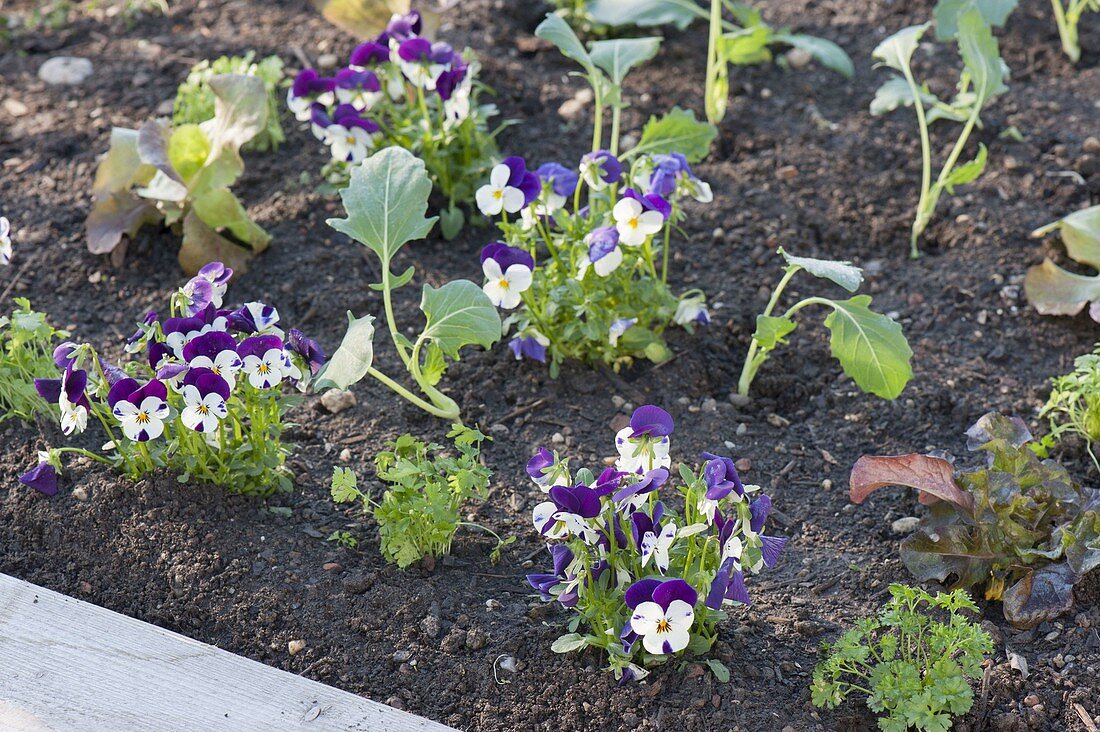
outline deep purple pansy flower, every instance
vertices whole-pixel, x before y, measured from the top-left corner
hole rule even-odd
[[[555,455],[549,450],[541,446],[533,457],[529,460],[526,466],[526,472],[536,483],[542,485],[548,478],[548,472],[557,462]]]
[[[523,249],[513,247],[501,242],[494,242],[483,247],[480,254],[480,261],[483,265],[487,259],[494,259],[503,271],[507,271],[509,267],[515,264],[521,265],[529,269],[533,269],[535,264],[534,260],[530,253]]]
[[[318,95],[327,92],[331,92],[335,87],[335,81],[330,78],[322,77],[315,69],[307,68],[299,72],[293,83],[291,92],[294,97],[304,97]]]
[[[596,480],[593,488],[599,496],[609,495],[619,489],[623,479],[631,474],[620,471],[612,467],[608,467],[603,470]]]
[[[706,607],[716,610],[721,609],[724,599],[742,603],[746,605],[751,605],[751,599],[747,591],[744,580],[744,573],[733,558],[727,558],[720,566],[704,602]]]
[[[538,176],[527,169],[524,159],[518,156],[510,156],[501,162],[511,170],[507,185],[518,189],[524,194],[524,206],[528,205],[538,197],[541,189],[541,184]]]
[[[349,61],[352,66],[363,68],[371,66],[377,63],[383,63],[389,61],[390,57],[390,51],[388,45],[374,41],[368,41],[361,44],[354,49],[350,55]]]
[[[669,476],[669,471],[663,468],[658,468],[649,471],[637,482],[622,488],[613,494],[613,501],[617,504],[624,504],[633,508],[643,502],[648,494],[659,489],[665,483]]]
[[[566,570],[573,561],[575,554],[565,545],[560,544],[549,547],[553,563],[553,573],[529,574],[526,578],[529,584],[540,593],[543,600],[548,602],[551,598],[550,591],[555,585],[572,582],[573,577],[566,575]],[[560,594],[557,599],[563,606],[568,608],[576,605],[578,597],[577,587],[573,586]]]
[[[745,491],[734,462],[731,458],[719,456],[708,452],[703,452],[700,457],[707,462],[704,468],[704,478],[708,488],[706,498],[712,501],[718,501],[723,499],[733,492],[742,497]]]
[[[521,360],[525,358],[545,363],[547,354],[546,346],[541,343],[533,336],[518,336],[510,340],[508,345],[517,360]]]
[[[668,579],[654,586],[646,585],[631,598],[636,602],[629,624],[632,631],[642,638],[646,651],[655,655],[676,653],[687,647],[690,642],[690,629],[694,619],[694,607],[699,594],[683,579]],[[649,599],[644,599],[645,592],[652,586]],[[639,584],[635,584],[628,588],[627,593]]]
[[[55,496],[58,490],[58,476],[55,467],[47,462],[41,462],[33,468],[20,476],[19,481],[47,496]]]
[[[636,439],[645,435],[652,437],[663,437],[671,435],[674,430],[674,423],[670,414],[661,408],[654,405],[644,405],[637,408],[632,415],[630,422],[630,426],[632,430],[631,437]]]
[[[626,188],[623,192],[623,197],[637,201],[641,204],[644,211],[657,211],[667,221],[672,211],[671,204],[660,195],[653,193],[642,195],[632,188]]]
[[[289,350],[302,358],[308,366],[311,373],[315,376],[325,363],[325,355],[323,350],[317,342],[305,336],[299,329],[291,328],[288,333],[286,346]]]
[[[581,160],[580,170],[585,182],[592,188],[598,190],[608,185],[618,183],[622,176],[622,166],[617,157],[608,151],[601,149],[584,155]]]
[[[398,56],[403,60],[409,62],[420,62],[428,60],[432,50],[432,44],[428,39],[419,37],[413,37],[400,42],[398,49]]]
[[[405,15],[395,15],[388,24],[386,29],[385,34],[399,41],[404,40],[410,37],[421,33],[422,25],[422,21],[420,13],[416,10],[412,10]]]
[[[108,392],[108,403],[124,434],[130,440],[142,442],[157,438],[163,434],[164,424],[170,413],[167,401],[167,389],[162,381],[155,379],[142,386],[134,379],[129,378],[118,381]]]
[[[573,196],[579,180],[578,173],[556,162],[543,163],[537,170],[536,174],[541,181],[549,185],[552,192],[557,195],[566,198]]]

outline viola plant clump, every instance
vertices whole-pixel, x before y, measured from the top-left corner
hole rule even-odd
[[[284,81],[283,60],[274,55],[256,61],[254,52],[250,51],[243,56],[221,57],[212,61],[204,60],[194,65],[184,83],[179,86],[173,108],[173,123],[176,127],[187,124],[199,124],[215,117],[215,94],[209,83],[216,75],[235,74],[257,77],[264,83],[267,107],[266,126],[251,140],[245,144],[243,148],[263,151],[276,149],[286,140],[280,121],[280,109],[279,90]]]
[[[903,390],[912,376],[911,360],[912,352],[899,324],[887,316],[870,310],[871,296],[857,295],[845,300],[835,300],[818,296],[807,297],[792,305],[781,315],[774,314],[783,292],[794,276],[803,271],[818,278],[828,280],[854,294],[863,282],[862,270],[846,262],[792,256],[781,248],[777,251],[787,263],[782,277],[776,286],[763,313],[757,317],[755,331],[738,381],[738,393],[747,396],[759,370],[777,347],[786,343],[786,338],[798,327],[794,317],[803,308],[813,305],[824,305],[833,311],[825,318],[824,325],[831,331],[830,344],[832,355],[839,361],[845,372],[864,391],[886,399],[895,399]]]
[[[660,490],[671,478],[670,438],[675,426],[669,413],[649,404],[635,410],[629,424],[614,437],[619,460],[598,475],[585,468],[572,472],[568,460],[542,447],[527,465],[527,473],[547,496],[532,512],[534,527],[547,541],[553,565],[552,572],[527,575],[527,580],[546,602],[553,600],[575,613],[565,633],[551,647],[560,654],[590,647],[602,648],[617,679],[642,679],[650,668],[682,656],[706,654],[717,638],[717,624],[728,616],[724,608],[750,604],[744,577],[776,564],[787,539],[763,534],[772,503],[757,485],[743,485],[732,459],[703,452],[699,469],[679,465],[678,512],[662,501]],[[718,660],[706,661],[721,680],[728,680],[729,672]]]
[[[44,400],[59,407],[61,431],[66,435],[80,434],[97,421],[108,441],[99,454],[79,447],[58,447],[40,453],[39,464],[20,480],[49,494],[55,492],[63,454],[74,453],[117,468],[134,481],[160,468],[175,473],[182,484],[191,481],[212,483],[236,493],[264,496],[292,489],[292,477],[285,464],[292,447],[281,442],[287,410],[301,399],[282,393],[281,385],[292,384],[304,392],[325,361],[321,348],[295,328],[283,333],[277,309],[260,302],[250,302],[235,310],[223,308],[223,299],[232,270],[217,262],[209,264],[172,296],[168,318],[149,312],[125,345],[126,353],[143,356],[117,367],[103,360],[90,344],[62,343],[52,354],[60,378],[36,378],[35,387]]]
[[[952,719],[969,711],[975,698],[968,680],[982,678],[982,663],[993,650],[992,637],[966,615],[978,616],[979,609],[963,589],[933,595],[921,589],[893,583],[889,588],[891,597],[876,618],[861,619],[834,643],[824,645],[825,658],[815,667],[811,691],[813,705],[834,709],[852,694],[865,695],[868,708],[881,715],[877,726],[884,732],[904,732],[912,728],[924,732],[946,732],[953,727]]]
[[[1088,313],[1094,321],[1100,322],[1100,275],[1083,275],[1070,272],[1057,265],[1049,258],[1045,258],[1042,264],[1030,268],[1025,276],[1024,289],[1028,300],[1041,315],[1077,315],[1088,306]],[[1095,270],[1100,270],[1100,205],[1079,210],[1032,232],[1032,238],[1041,238],[1055,232],[1060,234],[1067,256],[1071,259]]]
[[[382,294],[386,322],[394,346],[406,370],[421,392],[419,396],[374,366],[374,316],[355,317],[349,312],[349,327],[340,346],[319,377],[317,386],[332,386],[345,389],[369,375],[421,409],[448,421],[460,421],[460,405],[437,388],[451,361],[457,361],[464,346],[479,345],[487,349],[502,337],[501,319],[489,298],[474,282],[456,279],[437,288],[424,284],[420,307],[426,322],[415,340],[408,339],[396,320],[392,300],[392,292],[410,281],[415,271],[411,266],[399,275],[391,271],[397,254],[408,242],[426,237],[437,219],[425,217],[432,186],[423,162],[400,147],[390,147],[376,153],[352,170],[349,185],[340,193],[348,218],[327,220],[329,225],[367,247],[378,257],[381,267],[381,282],[370,286]]]
[[[919,129],[922,155],[922,171],[920,195],[910,237],[910,256],[919,257],[918,241],[930,223],[943,192],[954,195],[955,187],[974,182],[985,169],[988,153],[985,145],[980,143],[977,155],[968,162],[960,163],[960,157],[973,130],[981,125],[981,113],[992,100],[1007,90],[1005,83],[1008,73],[989,23],[978,9],[968,4],[956,17],[955,37],[963,64],[955,97],[949,102],[942,101],[929,90],[927,83],[918,84],[911,69],[912,56],[931,23],[907,27],[890,36],[876,47],[872,55],[879,64],[901,73],[891,77],[878,89],[870,107],[872,115],[883,115],[903,106],[914,108]],[[962,128],[934,182],[933,174],[930,127],[937,119],[962,123]]]
[[[263,80],[254,76],[229,74],[210,77],[208,84],[215,97],[215,116],[199,124],[170,125],[160,120],[149,120],[139,130],[112,128],[110,149],[97,168],[93,188],[94,204],[86,222],[88,249],[94,254],[110,254],[118,262],[126,253],[125,237],[133,237],[144,224],[161,223],[183,232],[179,260],[184,271],[192,275],[209,262],[221,261],[239,271],[246,267],[249,259],[267,248],[271,237],[251,219],[229,187],[245,170],[238,150],[268,127],[267,94]]]
[[[564,55],[580,63],[596,94],[595,121],[591,153],[585,154],[577,167],[548,162],[531,171],[521,157],[509,157],[495,167],[475,195],[480,212],[497,221],[500,239],[483,247],[480,256],[485,292],[494,305],[511,312],[504,324],[513,334],[509,345],[515,356],[548,363],[553,377],[566,359],[619,366],[641,357],[658,363],[672,356],[662,335],[673,323],[690,330],[709,321],[704,293],[695,289],[676,296],[668,284],[672,233],[686,219],[685,203],[688,198],[704,203],[712,201],[711,187],[695,175],[690,164],[705,157],[715,130],[680,108],[647,123],[635,148],[620,154],[620,114],[625,105],[620,87],[629,69],[655,56],[660,44],[656,38],[597,41],[587,51],[563,19],[549,14],[535,34],[558,45]],[[611,136],[607,149],[602,146],[605,107],[611,107]]]
[[[379,525],[380,549],[386,561],[397,564],[402,569],[425,558],[438,559],[450,553],[454,537],[461,526],[469,526],[491,534],[498,540],[491,554],[492,562],[498,561],[503,548],[515,541],[515,536],[504,540],[481,525],[461,521],[460,511],[470,500],[485,500],[492,472],[479,460],[481,444],[488,438],[478,430],[455,424],[447,435],[453,442],[456,454],[448,454],[444,445],[424,442],[406,433],[388,445],[388,449],[377,454],[374,461],[377,477],[388,486],[378,503],[359,489],[354,473],[337,468],[332,482],[332,497],[338,503],[361,502],[364,512],[372,514]]]
[[[48,323],[45,314],[32,310],[30,303],[26,298],[15,298],[16,308],[9,317],[0,315],[0,423],[15,418],[30,422],[38,415],[50,415],[54,406],[39,395],[34,385],[34,379],[51,375],[55,370],[53,351],[58,342],[70,336],[66,331],[56,329]],[[0,218],[0,229],[5,221]]]
[[[850,499],[859,504],[880,487],[898,485],[918,489],[920,501],[930,508],[916,530],[901,542],[901,560],[919,581],[952,579],[952,588],[984,588],[986,600],[1002,600],[1005,618],[1016,627],[1030,628],[1069,611],[1073,605],[1073,586],[1100,565],[1100,491],[1077,485],[1061,465],[1052,460],[1040,460],[1033,450],[1033,437],[1021,421],[990,412],[967,431],[968,449],[985,454],[985,465],[972,469],[955,469],[951,460],[937,455],[862,456],[851,471]]]
[[[378,150],[391,146],[403,147],[424,161],[434,186],[448,203],[440,213],[442,233],[450,240],[463,228],[465,216],[457,204],[472,200],[476,185],[498,155],[495,138],[501,127],[490,132],[488,121],[499,113],[495,105],[478,103],[480,95],[488,89],[476,79],[481,66],[470,49],[460,52],[443,42],[433,42],[423,35],[420,13],[413,11],[404,15],[395,15],[383,33],[353,49],[347,65],[331,77],[323,77],[315,69],[305,69],[297,75],[287,97],[288,106],[298,121],[309,124],[314,135],[327,146],[332,159],[321,172],[329,185],[340,189],[348,183],[350,170]]]

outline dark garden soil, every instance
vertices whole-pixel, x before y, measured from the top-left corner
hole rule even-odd
[[[675,360],[612,373],[568,366],[557,381],[500,348],[464,357],[445,383],[466,414],[496,438],[484,455],[495,474],[489,502],[471,509],[472,519],[520,540],[493,566],[485,536],[461,532],[452,558],[401,572],[381,561],[375,529],[328,500],[332,465],[349,464],[376,490],[370,456],[402,431],[441,440],[446,428],[373,384],[356,389],[359,406],[333,417],[310,396],[294,415],[296,490],[267,504],[161,475],[132,484],[97,466],[74,462],[53,500],[16,483],[38,448],[61,441],[54,426],[0,426],[0,570],[287,670],[468,730],[872,730],[874,720],[859,703],[822,713],[811,707],[808,686],[819,644],[882,604],[889,581],[906,581],[891,521],[923,511],[905,492],[885,491],[858,507],[847,501],[847,472],[858,455],[942,448],[963,452],[965,428],[993,408],[1034,420],[1050,379],[1093,345],[1098,327],[1084,318],[1039,318],[1022,299],[1022,274],[1056,247],[1028,239],[1031,229],[1100,200],[1100,156],[1084,140],[1100,132],[1100,24],[1088,17],[1081,38],[1086,55],[1075,69],[1061,56],[1048,2],[1025,0],[1001,35],[1012,88],[984,117],[990,169],[958,197],[944,201],[916,262],[907,260],[907,237],[919,176],[919,149],[910,112],[873,119],[866,109],[884,72],[872,70],[870,50],[890,32],[930,17],[932,1],[792,0],[766,4],[767,19],[840,42],[857,64],[851,81],[815,67],[793,72],[774,64],[734,70],[732,104],[711,158],[696,170],[715,187],[715,204],[693,210],[675,258],[677,287],[703,287],[716,307],[713,325],[694,337],[674,336]],[[99,21],[88,18],[0,46],[0,213],[13,220],[18,259],[0,275],[3,310],[19,295],[115,357],[132,324],[182,282],[173,234],[145,229],[121,269],[87,253],[82,233],[96,157],[106,150],[111,125],[136,126],[167,100],[194,60],[253,49],[299,66],[293,50],[344,57],[355,40],[328,25],[301,0],[179,0],[167,17]],[[696,665],[660,668],[643,683],[618,687],[595,654],[557,656],[549,650],[568,616],[534,598],[522,577],[547,559],[528,518],[540,495],[522,471],[530,452],[547,444],[598,467],[612,451],[612,432],[641,402],[665,405],[677,420],[674,455],[687,461],[705,448],[752,460],[746,478],[770,489],[779,510],[777,530],[792,539],[779,566],[750,582],[754,606],[733,612],[713,653],[733,671],[725,685]],[[332,351],[345,328],[345,311],[379,313],[375,263],[323,222],[340,208],[310,185],[326,156],[307,131],[294,129],[278,154],[251,154],[237,191],[275,242],[229,290],[232,301],[266,300]],[[788,349],[763,369],[748,405],[729,400],[755,317],[779,271],[779,245],[802,255],[850,259],[867,269],[867,291],[902,323],[914,349],[915,378],[893,404],[861,394],[828,355],[827,333],[810,316]],[[1079,589],[1076,613],[1023,633],[1007,627],[996,604],[984,608],[986,626],[999,642],[986,685],[958,730],[1085,730],[1074,704],[1100,718],[1100,590],[1095,580]],[[443,37],[477,49],[504,116],[520,121],[502,135],[502,149],[536,162],[578,160],[588,139],[591,109],[568,121],[556,111],[581,88],[565,58],[528,41],[545,8],[538,2],[473,0],[447,14]],[[674,104],[700,110],[705,40],[699,27],[669,35],[660,56],[628,81],[627,131]],[[469,229],[453,244],[434,236],[405,250],[422,283],[480,277],[477,253],[489,230]],[[80,87],[49,88],[35,77],[39,64],[54,55],[85,56],[95,64],[95,75]],[[929,46],[918,53],[919,68],[942,93],[954,82],[955,50]],[[1060,456],[1084,483],[1100,483],[1081,446],[1068,445]],[[335,529],[350,529],[362,539],[357,551],[342,550],[324,540]],[[401,316],[416,318],[417,287],[398,297]],[[1005,661],[1008,648],[1029,661],[1026,680]],[[395,373],[396,357],[382,345],[378,358]],[[817,283],[808,279],[794,285],[792,299]],[[290,640],[305,640],[305,651],[289,655]],[[998,136],[1014,125],[1022,142]],[[515,659],[515,672],[499,667],[504,655]]]

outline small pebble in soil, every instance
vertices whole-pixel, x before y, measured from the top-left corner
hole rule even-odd
[[[910,516],[899,518],[891,523],[891,531],[896,534],[903,535],[908,534],[916,529],[920,522],[920,518]]]
[[[707,398],[702,402],[701,406],[701,410],[706,413],[713,413],[717,411],[717,401],[712,398]]]
[[[561,444],[565,442],[564,436],[559,432],[555,432],[550,439],[553,444]]]
[[[287,645],[288,651],[291,656],[295,656],[306,648],[306,641],[299,639],[289,641]]]
[[[86,488],[82,486],[78,486],[72,490],[72,494],[73,498],[79,501],[83,502],[88,500],[88,494]]]
[[[29,111],[26,105],[20,101],[12,98],[8,98],[3,100],[2,107],[11,117],[21,117],[26,115]]]
[[[479,650],[485,646],[488,640],[487,634],[483,631],[477,628],[472,628],[466,632],[465,644],[467,648],[474,651]]]
[[[320,402],[324,409],[333,414],[337,414],[357,405],[356,397],[350,390],[330,389],[322,395]]]
[[[323,69],[331,69],[336,67],[339,63],[339,59],[336,54],[330,53],[326,53],[318,56],[317,63],[318,68]]]
[[[1086,138],[1083,144],[1082,148],[1085,153],[1094,154],[1100,153],[1100,138],[1095,136],[1091,136]]]
[[[736,392],[731,392],[728,397],[729,402],[736,407],[742,408],[748,406],[752,400],[750,396],[740,394]]]
[[[385,702],[386,705],[399,710],[403,710],[404,708],[403,700],[398,696],[394,695],[387,698]]]
[[[393,661],[397,663],[405,663],[411,660],[413,655],[411,651],[405,650],[399,650],[395,651],[392,657]]]
[[[339,457],[340,462],[348,462],[351,460],[352,456],[351,450],[349,448],[345,448],[340,451]]]
[[[334,572],[338,573],[343,571],[343,566],[336,562],[328,562],[323,564],[323,570],[327,572]]]
[[[493,611],[497,610],[501,608],[501,604],[497,599],[490,598],[485,601],[485,606],[488,611]]]
[[[65,56],[59,56],[48,59],[39,69],[38,75],[41,80],[52,86],[77,85],[82,83],[93,74],[93,65],[91,61],[85,58]]]
[[[748,433],[748,428],[746,423],[740,423],[736,429],[734,433],[738,436],[743,436]]]
[[[558,109],[558,114],[566,120],[573,120],[580,116],[585,107],[593,102],[594,98],[594,94],[592,90],[586,87],[577,92],[574,97],[561,104]]]
[[[792,48],[785,54],[786,60],[791,68],[797,70],[805,68],[812,61],[812,55],[806,50],[799,48]]]

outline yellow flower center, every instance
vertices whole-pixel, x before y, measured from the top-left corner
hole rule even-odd
[[[209,413],[209,409],[207,405],[203,404],[199,404],[197,408],[198,413],[205,416]]]
[[[639,219],[636,217],[629,220],[628,225],[633,229],[638,228],[639,223]]]
[[[493,194],[494,198],[498,200],[503,198],[503,190],[497,190],[493,192]]]
[[[670,624],[666,618],[661,618],[658,622],[656,632],[661,633],[665,633],[670,632],[671,628]]]
[[[151,420],[150,415],[144,411],[140,411],[135,418],[137,423],[142,424],[148,424]]]
[[[269,372],[269,368],[267,364],[261,362],[257,369],[259,374],[266,374]]]
[[[510,285],[509,281],[505,277],[498,281],[498,286],[503,289],[509,289]]]
[[[355,136],[349,135],[345,138],[346,143],[349,145],[354,145],[356,142]]]

